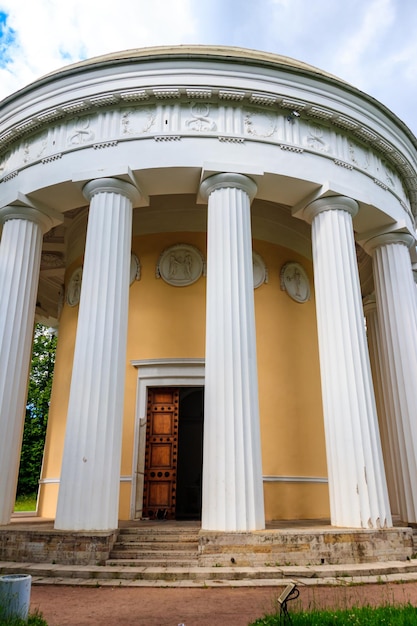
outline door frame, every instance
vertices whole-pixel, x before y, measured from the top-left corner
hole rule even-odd
[[[162,359],[132,360],[131,364],[137,369],[137,384],[133,452],[132,481],[130,515],[130,519],[140,519],[142,515],[145,462],[146,437],[147,405],[148,387],[204,387],[205,381],[205,358],[168,358]]]

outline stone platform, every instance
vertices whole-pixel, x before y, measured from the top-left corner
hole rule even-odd
[[[340,529],[332,528],[327,520],[280,522],[268,524],[266,530],[247,533],[238,532],[230,533],[210,532],[201,530],[199,522],[159,522],[147,521],[121,522],[118,530],[110,532],[71,532],[54,530],[53,521],[16,514],[9,525],[0,527],[0,562],[57,564],[72,566],[112,566],[144,568],[161,567],[244,568],[274,568],[299,566],[350,565],[409,561],[415,553],[412,528],[400,525],[390,529],[374,530]]]
[[[413,532],[411,528],[402,527],[381,530],[319,529],[300,529],[288,528],[284,530],[270,530],[247,533],[224,533],[200,531],[198,561],[200,566],[228,566],[232,565],[256,567],[263,566],[355,564],[410,560],[414,552],[413,543]]]

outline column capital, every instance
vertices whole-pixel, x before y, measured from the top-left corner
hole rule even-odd
[[[251,202],[257,193],[257,185],[253,180],[245,175],[237,173],[220,173],[211,176],[203,181],[200,186],[200,192],[204,200],[208,200],[208,198],[213,191],[223,188],[236,188],[245,191],[248,195]]]
[[[350,197],[337,195],[339,196],[333,196],[323,197],[313,201],[304,208],[303,213],[303,217],[307,222],[311,223],[316,216],[320,213],[331,210],[340,210],[348,212],[353,217],[357,214],[359,207],[358,203]]]
[[[43,235],[44,234],[63,221],[63,218],[55,212],[23,205],[8,205],[0,209],[0,224],[3,224],[7,221],[15,219],[27,220],[35,223],[40,226]]]
[[[89,181],[83,188],[83,196],[90,202],[93,196],[99,193],[113,193],[125,196],[134,204],[140,199],[140,193],[136,187],[130,183],[116,178],[100,178]]]
[[[373,237],[365,241],[361,242],[362,246],[369,255],[372,256],[376,249],[380,247],[392,244],[401,244],[409,248],[415,243],[415,239],[412,234],[408,233],[400,232],[386,232]]]

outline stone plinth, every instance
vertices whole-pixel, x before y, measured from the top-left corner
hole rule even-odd
[[[43,563],[52,563],[68,565],[96,565],[103,564],[108,558],[117,536],[117,531],[105,532],[70,532],[51,530],[13,529],[0,530],[0,561]]]
[[[199,554],[198,558],[200,566],[265,566],[351,564],[405,560],[410,559],[413,552],[412,528],[391,528],[384,530],[365,530],[338,529],[314,531],[310,530],[297,530],[242,532],[224,533],[201,531],[199,537]]]

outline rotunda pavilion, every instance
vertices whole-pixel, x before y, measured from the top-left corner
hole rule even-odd
[[[199,519],[207,531],[248,531],[264,529],[266,520],[330,518],[333,527],[391,528],[393,513],[405,524],[417,523],[417,300],[413,275],[417,179],[416,139],[405,125],[382,104],[336,77],[286,57],[237,48],[183,46],[123,51],[72,65],[42,78],[2,101],[0,116],[0,462],[0,525],[9,523],[15,497],[34,321],[60,327],[37,515],[54,518],[56,530],[115,530],[119,519]]]

